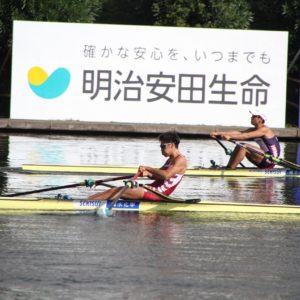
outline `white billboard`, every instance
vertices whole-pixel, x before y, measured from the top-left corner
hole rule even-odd
[[[285,127],[287,52],[288,32],[165,27],[89,24],[19,21],[14,21],[11,102],[11,118],[16,119],[49,120],[73,120],[103,122],[119,122],[164,124],[225,125],[248,126],[250,122],[249,110],[259,108],[268,115],[268,125],[272,127]]]

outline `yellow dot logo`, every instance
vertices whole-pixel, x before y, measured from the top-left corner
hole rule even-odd
[[[65,68],[59,68],[54,71],[50,76],[41,68],[37,66],[30,68],[28,75],[28,82],[31,89],[35,94],[42,98],[47,99],[51,99],[56,98],[64,93],[68,87],[70,82],[70,72]]]

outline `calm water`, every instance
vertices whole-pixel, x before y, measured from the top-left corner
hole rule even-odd
[[[120,213],[108,219],[90,215],[0,215],[0,299],[299,299],[300,289],[299,281],[300,273],[300,216],[256,216],[228,214],[192,214],[188,213],[154,214]],[[91,164],[161,165],[163,161],[156,139],[92,137],[1,135],[0,140],[0,167],[19,167],[24,163]],[[186,177],[174,195],[182,197],[199,196],[203,199],[229,201],[271,203],[289,203],[298,202],[299,179],[260,179],[190,178]],[[0,189],[2,194],[80,182],[87,177],[76,175],[31,175],[3,171],[0,175]],[[228,159],[223,150],[216,142],[209,140],[183,140],[180,148],[188,157],[190,166],[209,166],[211,158],[224,166]],[[285,159],[297,161],[298,143],[282,143]],[[63,192],[77,196],[85,196],[96,191],[81,187]],[[42,195],[54,196],[53,191]],[[233,147],[227,143],[228,149]]]

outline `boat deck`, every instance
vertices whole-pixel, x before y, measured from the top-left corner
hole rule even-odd
[[[131,166],[97,165],[46,165],[26,164],[22,164],[22,170],[26,172],[41,173],[68,173],[103,174],[114,174],[116,175],[135,174],[137,170],[137,167]],[[195,167],[187,170],[185,174],[187,176],[200,176],[223,177],[260,177],[264,178],[269,177],[300,177],[300,171],[297,171],[284,168],[265,169],[251,168],[237,168],[236,170],[232,170],[216,168],[205,168]]]
[[[156,212],[212,212],[220,212],[224,213],[228,212],[235,213],[247,213],[256,214],[260,213],[267,214],[300,214],[300,206],[292,205],[279,205],[267,204],[247,203],[225,202],[203,201],[196,203],[161,201],[144,201],[136,200],[130,201],[124,200],[120,200],[114,205],[113,210],[118,211]],[[0,197],[0,213],[21,211],[34,212],[88,212],[95,211],[99,209],[106,209],[111,203],[111,201],[104,201],[81,199],[73,199],[68,200],[54,199],[24,198]]]

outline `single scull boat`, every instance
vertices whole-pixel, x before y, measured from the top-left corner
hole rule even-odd
[[[75,173],[98,174],[110,174],[114,175],[123,174],[133,174],[137,171],[137,167],[131,166],[124,166],[102,165],[54,165],[46,164],[42,165],[36,164],[22,164],[22,170],[26,172],[49,173]],[[236,170],[232,170],[216,168],[200,168],[196,167],[187,170],[186,173],[187,176],[200,176],[223,177],[264,177],[262,178],[271,177],[300,177],[300,171],[292,170],[285,168],[264,169],[252,168],[237,168]]]
[[[114,205],[113,210],[118,211],[156,212],[220,212],[224,213],[228,212],[233,213],[244,213],[283,214],[296,214],[300,215],[300,206],[292,205],[279,205],[269,204],[247,203],[225,202],[203,201],[195,203],[172,201],[146,201],[134,200],[130,201],[124,200],[119,200]],[[89,212],[109,207],[112,201],[103,201],[83,199],[65,199],[46,198],[0,197],[0,213],[19,212],[45,212],[50,213],[85,212]]]

